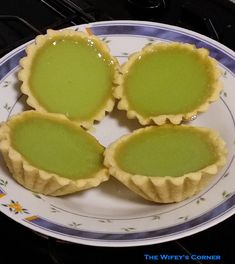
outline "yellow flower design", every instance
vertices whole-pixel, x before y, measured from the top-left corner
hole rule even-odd
[[[24,213],[28,214],[28,213],[27,209],[23,208],[21,204],[17,201],[16,202],[12,200],[11,199],[11,203],[7,204],[2,204],[3,206],[8,207],[10,211],[16,214],[20,213]]]
[[[16,203],[12,203],[7,206],[12,209],[14,211],[18,213],[22,213],[23,211],[23,207],[18,203],[20,202],[14,202]]]

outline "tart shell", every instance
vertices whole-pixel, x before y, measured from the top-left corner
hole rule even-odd
[[[21,59],[19,63],[22,69],[18,72],[18,79],[22,82],[21,89],[22,93],[28,96],[27,100],[27,104],[36,110],[43,113],[47,113],[48,112],[37,100],[30,90],[29,79],[31,71],[31,67],[33,63],[33,60],[39,49],[44,46],[45,43],[50,39],[57,36],[61,37],[66,36],[74,36],[81,39],[87,39],[93,41],[104,53],[109,54],[109,49],[107,45],[97,37],[93,35],[89,35],[83,32],[79,32],[71,29],[67,29],[60,31],[49,29],[46,35],[40,35],[36,37],[34,42],[26,47],[25,52],[26,50],[26,56]],[[71,120],[78,123],[84,127],[88,129],[93,125],[94,121],[99,121],[103,119],[106,112],[112,112],[115,102],[115,98],[110,97],[105,104],[103,108],[96,112],[95,115],[87,120]],[[114,66],[114,71],[113,86],[111,89],[116,85],[116,80],[118,77],[118,73],[120,70],[119,64],[116,58],[110,55],[109,55],[113,62]]]
[[[121,169],[117,163],[114,156],[117,147],[127,141],[132,136],[151,129],[152,125],[148,127],[139,129],[128,135],[122,137],[107,148],[104,153],[105,156],[104,163],[109,169],[110,174],[113,176],[131,190],[144,198],[144,199],[158,203],[168,203],[179,202],[194,195],[203,189],[210,181],[213,177],[226,162],[227,151],[225,147],[225,142],[219,137],[217,133],[210,129],[199,127],[194,127],[199,131],[208,133],[211,140],[215,146],[218,154],[218,159],[215,163],[210,165],[195,172],[185,174],[181,176],[177,177],[166,176],[162,177],[156,176],[149,176],[132,174]]]
[[[146,125],[154,123],[158,125],[162,125],[168,123],[179,124],[183,121],[193,120],[199,113],[207,111],[210,104],[218,99],[223,86],[222,82],[219,79],[221,75],[221,71],[219,70],[217,61],[213,58],[209,56],[209,51],[204,48],[198,48],[194,45],[185,43],[172,42],[174,43],[165,43],[149,44],[144,47],[140,52],[137,52],[129,56],[128,61],[122,65],[120,73],[117,80],[118,85],[115,89],[113,94],[116,99],[119,99],[118,109],[127,111],[127,118],[132,119],[137,118],[141,125]],[[200,105],[196,108],[187,113],[171,114],[166,114],[145,117],[133,109],[131,107],[125,94],[124,89],[124,79],[126,74],[127,74],[138,58],[144,54],[148,54],[154,51],[163,50],[169,48],[167,47],[182,49],[197,53],[202,59],[206,63],[213,69],[210,73],[213,80],[213,82],[211,85],[213,91],[206,101]]]
[[[17,151],[11,146],[10,133],[10,127],[8,122],[20,118],[20,115],[16,115],[18,116],[13,117],[6,123],[2,123],[0,127],[0,150],[2,154],[7,166],[13,177],[17,182],[29,190],[47,195],[54,196],[59,196],[64,195],[98,186],[101,183],[109,179],[109,175],[108,170],[104,167],[97,172],[89,178],[74,180],[62,177],[54,173],[47,172],[32,165]],[[63,115],[57,114],[46,114],[55,119],[67,120]],[[27,111],[27,113],[34,112],[36,111]]]

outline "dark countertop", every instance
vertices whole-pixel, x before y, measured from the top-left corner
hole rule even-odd
[[[137,247],[115,248],[95,247],[75,244],[57,241],[52,238],[46,238],[17,223],[0,213],[0,236],[2,241],[1,246],[1,263],[14,263],[15,257],[20,255],[24,263],[31,263],[32,255],[35,263],[78,263],[78,259],[83,259],[82,263],[111,263],[114,259],[119,263],[130,259],[134,263],[156,263],[156,261],[146,260],[146,255],[158,255],[162,254],[179,255],[211,255],[220,256],[221,261],[203,261],[199,262],[193,261],[186,261],[185,263],[210,263],[228,264],[233,263],[235,247],[235,215],[217,225],[194,235],[174,241],[154,245]],[[183,263],[182,261],[177,262],[169,261],[158,261],[157,263]],[[15,252],[12,255],[9,251]]]

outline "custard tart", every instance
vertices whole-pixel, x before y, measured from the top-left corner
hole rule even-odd
[[[151,126],[139,129],[132,133],[121,138],[109,146],[105,151],[105,157],[104,164],[108,167],[111,174],[130,189],[146,199],[152,201],[159,203],[165,203],[178,202],[194,195],[204,188],[210,180],[226,162],[226,150],[224,142],[215,131],[206,128],[189,126],[163,125],[165,126]]]
[[[221,74],[218,64],[215,59],[211,58],[207,49],[203,48],[197,48],[192,44],[172,42],[174,43],[158,43],[145,46],[141,51],[131,55],[128,60],[123,66],[118,81],[119,86],[114,91],[114,96],[119,100],[118,109],[127,111],[127,118],[137,118],[139,122],[143,125],[154,123],[160,125],[167,123],[179,124],[183,121],[190,120],[200,113],[206,111],[211,102],[216,101],[219,97],[220,92],[222,88],[222,84],[219,78]]]
[[[94,120],[100,120],[104,117],[105,113],[112,111],[114,104],[114,100],[112,92],[119,67],[117,59],[110,55],[107,45],[97,37],[70,29],[60,31],[48,30],[46,35],[40,35],[36,37],[35,42],[29,45],[26,49],[26,56],[19,61],[22,68],[19,72],[18,77],[22,82],[21,91],[28,96],[27,103],[36,110],[41,112],[58,113],[63,114],[71,120],[77,122],[86,128],[88,128],[93,124]]]
[[[63,115],[55,114],[41,113],[30,110],[22,113],[13,117],[8,121],[0,126],[0,148],[7,165],[15,180],[22,185],[32,191],[48,195],[56,196],[63,195],[94,187],[109,179],[108,170],[103,166],[103,155],[104,147],[99,144],[95,138],[75,123],[68,120]]]

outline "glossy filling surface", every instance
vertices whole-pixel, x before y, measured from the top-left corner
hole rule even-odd
[[[195,172],[212,164],[217,161],[218,157],[216,152],[216,148],[211,141],[208,134],[199,131],[192,128],[190,128],[171,126],[173,127],[156,127],[130,137],[118,146],[115,153],[115,159],[119,167],[123,170],[132,174],[136,174],[148,176],[170,176],[175,177],[182,176],[187,173]]]
[[[132,109],[144,116],[153,116],[167,114],[177,114],[186,113],[202,104],[212,92],[210,87],[211,79],[210,74],[212,70],[210,65],[206,64],[200,56],[194,52],[188,51],[188,50],[171,47],[167,49],[155,51],[138,57],[138,58],[131,67],[129,71],[124,77],[124,93],[126,96],[129,104]]]
[[[12,147],[17,151],[32,165],[48,172],[55,173],[61,176],[72,179],[76,179],[90,177],[100,169],[103,167],[103,147],[90,135],[80,128],[74,125],[69,122],[59,121],[50,118],[38,116],[40,115],[26,115],[21,119],[15,120],[11,125],[11,139]]]
[[[76,37],[67,36],[62,38],[55,37],[47,41],[37,52],[33,60],[29,82],[31,91],[41,106],[50,112],[61,113],[66,115],[71,119],[85,120],[90,118],[96,114],[106,103],[111,96],[112,92],[112,86],[114,70],[113,61],[108,54],[104,53],[99,44],[93,41]]]

